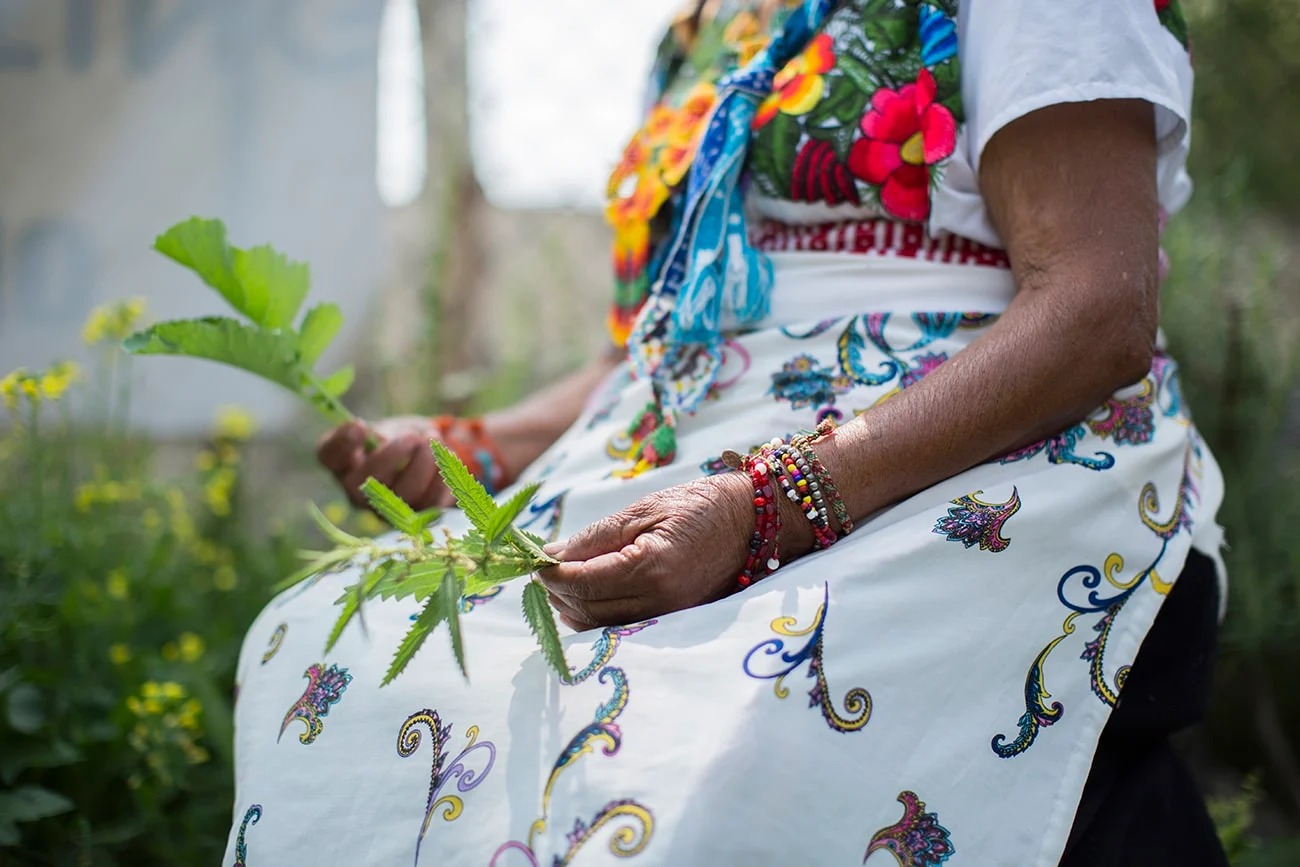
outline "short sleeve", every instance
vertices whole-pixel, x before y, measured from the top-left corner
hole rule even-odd
[[[1178,37],[1161,20],[1157,7],[1168,7],[1168,0],[1093,0],[1070,2],[1047,0],[963,0],[958,21],[959,53],[965,121],[957,148],[934,192],[930,231],[957,234],[985,243],[1002,245],[979,196],[978,181],[980,160],[987,143],[1003,127],[1020,117],[1050,105],[1106,99],[1142,99],[1153,105],[1158,151],[1158,187],[1161,204],[1170,214],[1183,205],[1191,192],[1185,169],[1191,116],[1192,74],[1188,54]]]

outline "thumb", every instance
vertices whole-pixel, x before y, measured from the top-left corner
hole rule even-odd
[[[560,561],[585,561],[604,554],[615,552],[632,543],[642,532],[646,521],[629,510],[616,513],[584,528],[566,540],[549,543],[543,549],[544,553]]]

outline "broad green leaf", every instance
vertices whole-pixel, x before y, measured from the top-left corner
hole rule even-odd
[[[63,814],[73,809],[75,805],[70,799],[58,793],[41,787],[28,785],[19,787],[10,791],[0,793],[0,822],[31,822]]]
[[[475,479],[463,462],[441,442],[435,440],[431,443],[437,464],[443,480],[456,499],[458,505],[477,530],[486,534],[497,506],[480,482]]]
[[[207,284],[218,291],[235,310],[245,312],[246,305],[243,288],[234,272],[231,251],[227,243],[225,226],[221,221],[193,217],[173,226],[155,239],[154,249],[195,272]]]
[[[523,487],[505,503],[497,507],[484,534],[490,543],[497,541],[510,526],[514,520],[530,503],[541,486],[541,482],[533,482]]]
[[[308,289],[310,281],[310,273],[307,264],[291,260],[267,244],[247,249],[231,248],[232,271],[242,287],[244,302],[241,310],[254,322],[270,329],[286,328],[292,325]]]
[[[457,574],[453,564],[448,562],[448,572],[443,580],[439,593],[439,603],[448,624],[453,654],[465,680],[469,680],[461,631],[459,602],[463,588],[463,583]]]
[[[390,523],[395,529],[410,536],[417,536],[421,530],[416,512],[390,489],[371,476],[362,485],[360,489],[375,512]]]
[[[339,615],[328,637],[325,649],[326,654],[331,651],[341,636],[344,630],[358,612],[361,601],[361,594],[359,585],[353,585],[347,588],[345,595],[338,600],[342,607]]]
[[[570,674],[559,639],[558,632],[545,589],[539,581],[529,581],[523,592],[523,610],[525,618],[538,641],[545,659],[555,671],[566,679]]]
[[[443,618],[441,596],[435,596],[430,598],[404,637],[396,652],[393,660],[380,685],[385,686],[392,682],[406,667],[436,626]]]
[[[169,321],[157,324],[128,338],[123,344],[125,351],[140,355],[176,355],[207,359],[246,370],[301,394],[301,370],[299,362],[296,335],[288,331],[268,331],[225,317],[206,317],[197,319]]]
[[[344,548],[358,549],[366,545],[366,540],[350,534],[333,524],[313,503],[308,503],[309,513],[313,520],[325,535],[337,545]]]
[[[323,303],[315,306],[308,311],[299,330],[299,351],[304,367],[311,368],[335,337],[343,324],[343,315],[338,305],[331,303]]]
[[[8,692],[6,714],[9,725],[15,730],[24,734],[37,734],[44,726],[47,718],[44,698],[39,688],[31,683],[20,683]]]

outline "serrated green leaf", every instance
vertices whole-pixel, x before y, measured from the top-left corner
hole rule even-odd
[[[205,283],[218,291],[236,311],[243,312],[245,307],[244,290],[234,272],[231,251],[227,243],[225,226],[221,221],[192,217],[171,227],[155,239],[154,249],[195,272]]]
[[[338,398],[348,391],[355,379],[355,368],[351,365],[346,365],[320,381],[320,387],[323,392],[333,398]]]
[[[310,562],[273,586],[272,592],[278,594],[316,575],[337,570],[347,563],[354,555],[352,549],[332,552],[310,552],[319,555]]]
[[[368,593],[368,598],[378,598],[383,600],[413,598],[419,601],[427,598],[436,593],[441,584],[446,573],[446,561],[442,559],[431,560],[412,563],[401,559],[393,559],[381,564],[385,570],[384,574],[377,580]]]
[[[521,512],[530,504],[541,486],[541,482],[533,482],[523,487],[505,503],[497,507],[484,534],[490,543],[497,541]]]
[[[441,442],[435,440],[431,444],[440,473],[444,482],[455,497],[458,505],[477,530],[485,534],[497,509],[496,504],[479,481],[475,479],[463,462]]]
[[[329,653],[338,641],[346,627],[357,613],[360,607],[361,601],[360,587],[356,585],[349,586],[344,596],[338,601],[342,606],[340,613],[327,639],[325,652]]]
[[[205,317],[191,320],[177,320],[159,323],[128,338],[122,345],[125,350],[136,355],[175,355],[206,359],[236,367],[263,377],[299,394],[303,392],[296,337],[292,332],[267,331],[226,317]]]
[[[501,555],[497,554],[490,559],[486,570],[472,572],[465,577],[465,593],[471,595],[481,594],[495,587],[521,577],[532,575],[537,569],[536,561],[530,556],[521,554],[516,556]]]
[[[524,590],[522,603],[524,615],[533,633],[537,638],[544,657],[550,666],[564,678],[568,678],[570,674],[560,641],[552,610],[544,587],[537,581],[529,581]]]
[[[392,662],[381,683],[381,687],[390,683],[401,674],[436,626],[443,618],[441,596],[433,596],[428,601],[404,637],[395,654]]]
[[[448,570],[439,590],[440,604],[448,626],[453,654],[465,680],[469,680],[460,621],[460,608],[459,601],[463,591],[463,583],[457,574],[453,564],[448,561]]]
[[[70,799],[56,792],[38,786],[26,785],[0,794],[0,822],[32,822],[69,812],[75,805]]]
[[[231,248],[231,263],[233,272],[242,287],[244,301],[241,310],[251,321],[270,329],[281,329],[291,326],[306,295],[310,281],[310,271],[305,263],[293,261],[267,244],[247,249]]]
[[[421,531],[426,530],[440,520],[444,510],[437,507],[432,507],[416,512],[417,524]]]
[[[312,368],[342,327],[344,319],[341,311],[337,304],[325,303],[314,306],[307,312],[299,329],[299,342],[300,356],[305,367]]]
[[[371,476],[359,488],[376,513],[386,520],[397,530],[411,536],[419,535],[421,529],[416,512],[390,489]]]
[[[534,568],[540,568],[546,566],[559,565],[560,561],[544,553],[543,546],[548,544],[547,540],[535,534],[512,527],[505,540],[523,554],[531,558],[534,562]]]
[[[309,513],[312,519],[326,536],[337,545],[344,548],[358,549],[366,545],[366,540],[348,533],[331,522],[314,504],[309,502],[308,507]]]

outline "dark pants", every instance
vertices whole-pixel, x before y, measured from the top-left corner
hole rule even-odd
[[[1116,708],[1104,729],[1060,867],[1148,867],[1152,865],[1178,865],[1182,867],[1227,867],[1228,863],[1197,786],[1169,743],[1170,735],[1203,719],[1209,704],[1216,647],[1218,592],[1212,560],[1193,551],[1136,657]]]

